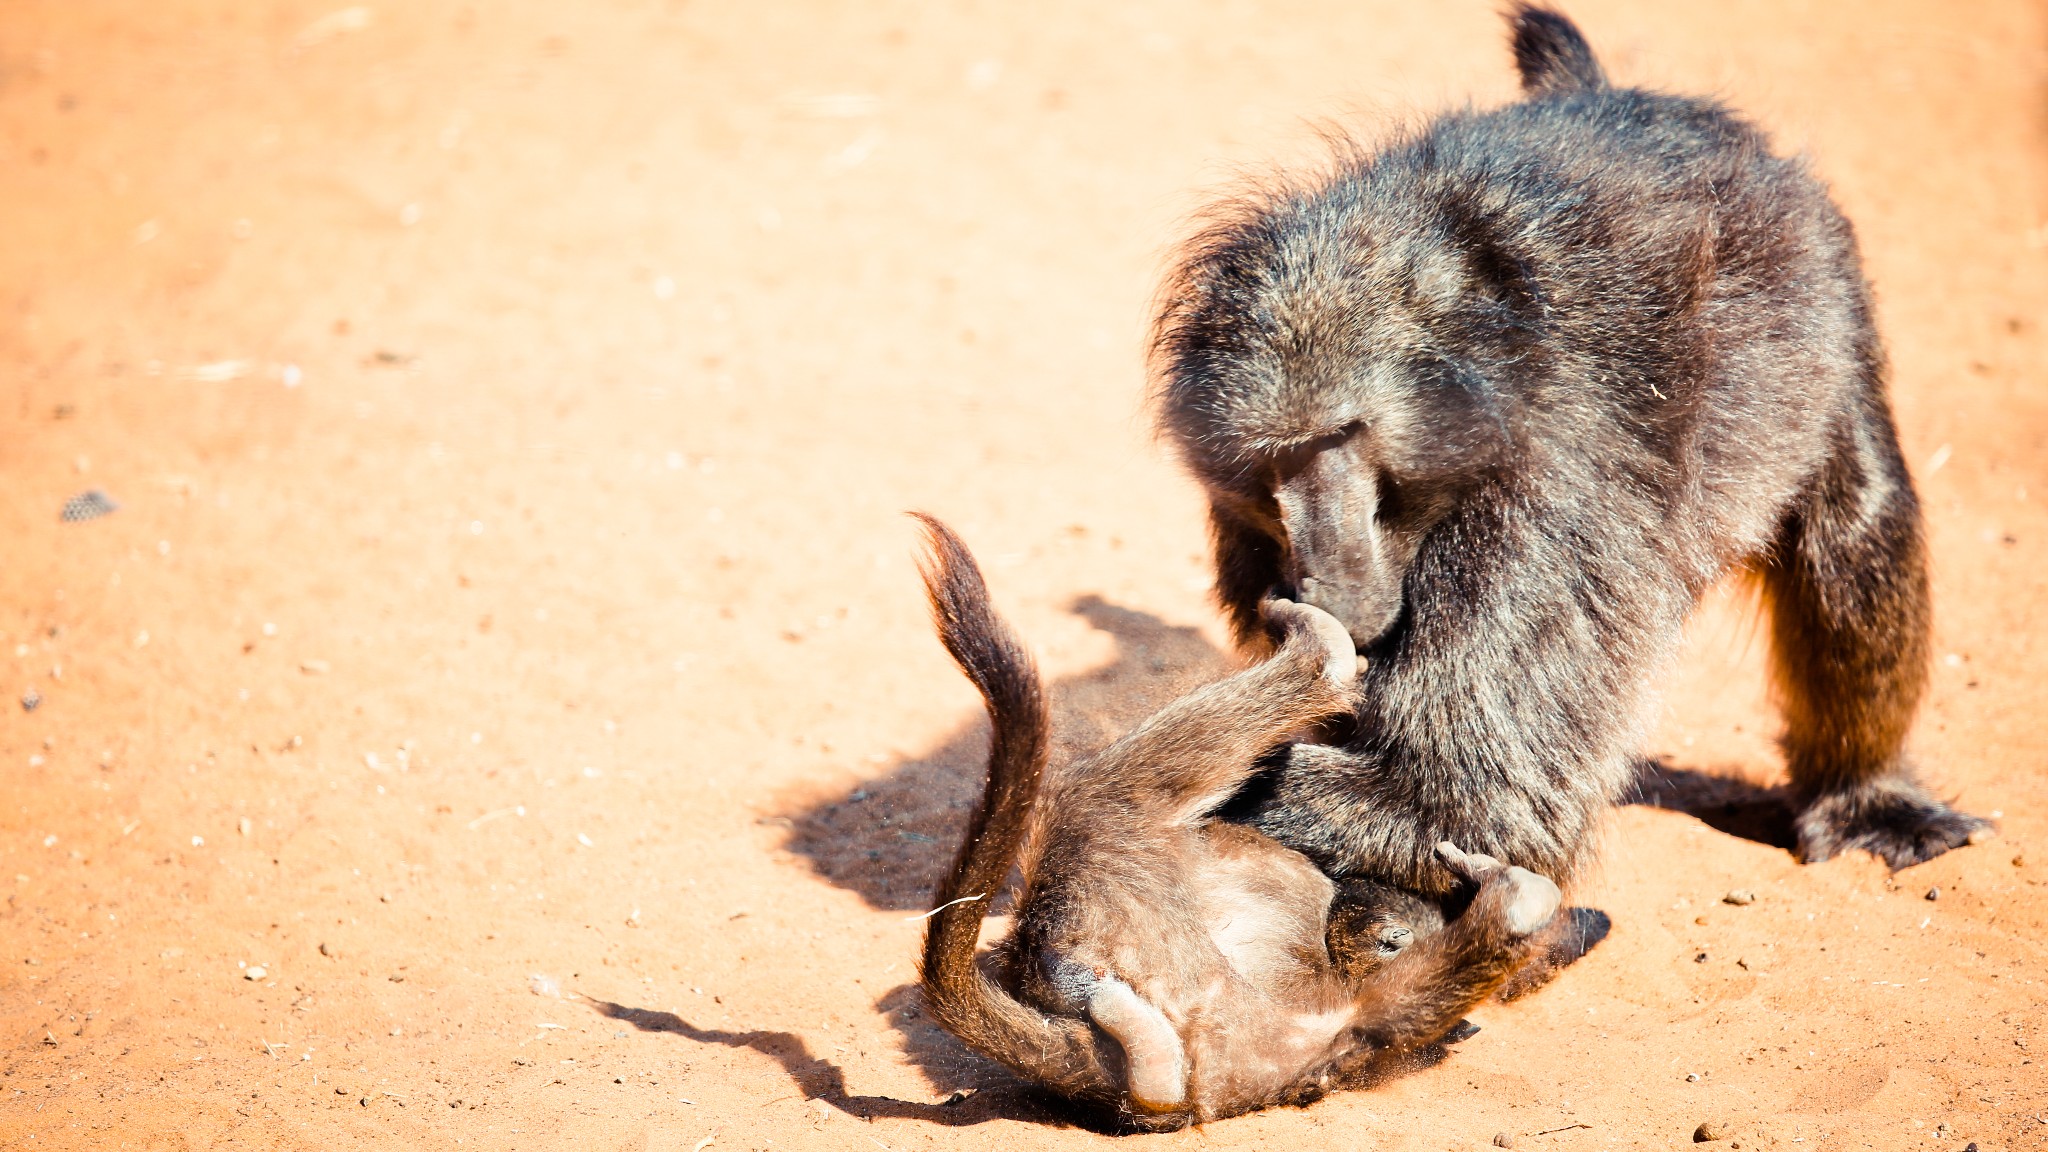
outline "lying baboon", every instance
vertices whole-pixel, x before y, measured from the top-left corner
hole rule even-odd
[[[1945,805],[1920,785],[1901,748],[1925,683],[1931,613],[1920,512],[1886,402],[1885,365],[1851,228],[1801,159],[1776,155],[1759,129],[1710,100],[1610,86],[1581,33],[1560,14],[1523,4],[1510,13],[1524,99],[1493,111],[1455,110],[1308,185],[1275,189],[1220,208],[1166,286],[1154,340],[1162,430],[1209,494],[1218,594],[1246,648],[1270,645],[1262,604],[1277,595],[1328,610],[1368,661],[1351,718],[1281,754],[1231,810],[1337,877],[1363,877],[1438,897],[1456,882],[1428,850],[1446,839],[1568,883],[1587,861],[1597,816],[1631,784],[1650,709],[1650,688],[1705,590],[1736,568],[1754,568],[1766,593],[1802,860],[1865,849],[1899,869],[1990,834],[1990,824]]]
[[[1070,1100],[1105,1108],[1131,1127],[1165,1130],[1284,1102],[1303,1103],[1444,1035],[1472,1005],[1500,986],[1558,910],[1559,888],[1534,873],[1440,843],[1433,854],[1447,874],[1472,891],[1461,915],[1415,934],[1377,907],[1330,915],[1336,886],[1303,856],[1246,827],[1212,821],[1208,814],[1243,783],[1260,755],[1303,727],[1348,710],[1357,661],[1349,637],[1328,613],[1282,600],[1268,601],[1261,616],[1282,638],[1266,662],[1182,698],[1094,757],[1047,770],[1048,721],[1036,667],[991,605],[981,575],[962,542],[937,520],[922,516],[930,549],[923,571],[940,639],[985,699],[993,727],[985,793],[928,927],[920,970],[932,1018],[972,1048]],[[975,956],[983,914],[1015,863],[1023,879],[1013,927],[983,971]]]

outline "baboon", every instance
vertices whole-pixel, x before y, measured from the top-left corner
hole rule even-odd
[[[1920,785],[1901,747],[1927,678],[1930,608],[1921,516],[1887,404],[1886,368],[1851,227],[1800,158],[1777,155],[1757,127],[1711,100],[1611,86],[1580,31],[1560,13],[1522,4],[1508,13],[1524,97],[1502,108],[1448,112],[1370,154],[1353,148],[1321,179],[1248,195],[1215,211],[1167,282],[1153,340],[1161,431],[1208,493],[1218,596],[1245,648],[1271,647],[1263,604],[1275,595],[1324,609],[1340,620],[1366,663],[1352,715],[1276,755],[1231,811],[1334,876],[1367,878],[1435,898],[1463,882],[1428,851],[1445,839],[1569,884],[1587,863],[1595,820],[1632,783],[1653,681],[1705,590],[1734,569],[1753,569],[1765,592],[1800,856],[1809,863],[1861,848],[1899,869],[1990,835],[1988,822],[1951,809]]]
[[[1333,617],[1313,607],[1269,600],[1260,616],[1280,639],[1270,660],[1185,696],[1094,757],[1047,768],[1048,720],[1036,666],[992,607],[980,573],[963,543],[938,520],[921,516],[929,549],[922,569],[940,639],[985,699],[993,730],[984,796],[950,874],[939,888],[919,970],[931,1017],[970,1047],[1069,1100],[1103,1110],[1120,1126],[1164,1130],[1280,1103],[1305,1103],[1443,1036],[1472,1005],[1497,989],[1534,946],[1530,939],[1556,916],[1560,889],[1536,873],[1443,843],[1432,854],[1462,888],[1463,911],[1418,933],[1392,919],[1384,902],[1331,915],[1337,886],[1306,859],[1249,827],[1212,821],[1209,814],[1251,774],[1260,754],[1305,727],[1348,710],[1357,661],[1351,639]],[[975,954],[984,912],[1014,864],[1023,877],[1013,929],[981,968]]]

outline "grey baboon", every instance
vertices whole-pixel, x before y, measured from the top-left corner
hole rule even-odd
[[[1213,821],[1209,813],[1244,782],[1261,754],[1307,726],[1348,710],[1356,668],[1355,647],[1337,620],[1317,609],[1280,600],[1265,603],[1262,618],[1280,639],[1271,659],[1178,700],[1097,756],[1047,768],[1048,722],[1036,667],[995,612],[971,554],[943,524],[924,516],[929,554],[923,570],[937,628],[947,649],[985,697],[993,728],[985,794],[950,875],[939,888],[920,968],[931,1017],[969,1046],[1067,1099],[1105,1109],[1123,1125],[1171,1129],[1282,1102],[1304,1103],[1443,1036],[1473,1004],[1495,991],[1536,946],[1532,939],[1557,913],[1560,889],[1540,875],[1441,843],[1431,853],[1462,888],[1463,911],[1416,934],[1390,916],[1386,902],[1331,914],[1337,886],[1305,858],[1248,827]],[[1014,927],[983,968],[975,959],[985,909],[1015,864],[1023,878]]]
[[[1260,604],[1277,595],[1330,611],[1368,662],[1351,716],[1277,756],[1231,810],[1329,872],[1441,896],[1460,882],[1428,850],[1445,839],[1567,882],[1586,864],[1596,818],[1631,782],[1648,712],[1648,689],[1706,588],[1736,568],[1752,567],[1766,592],[1801,859],[1815,861],[1862,848],[1899,869],[1990,834],[1987,822],[1949,808],[1920,785],[1901,748],[1926,680],[1930,612],[1921,516],[1887,404],[1886,369],[1851,228],[1801,159],[1775,154],[1758,128],[1714,101],[1610,86],[1581,33],[1559,13],[1522,5],[1509,13],[1524,98],[1497,110],[1449,112],[1372,153],[1349,153],[1325,177],[1219,207],[1166,286],[1155,338],[1161,428],[1209,494],[1219,597],[1248,649],[1271,644]]]

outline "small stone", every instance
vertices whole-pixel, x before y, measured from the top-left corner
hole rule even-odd
[[[1932,886],[1925,894],[1924,898],[1928,901],[1938,901],[1941,896],[1941,890],[1939,886]]]
[[[243,975],[245,979],[253,981],[262,980],[267,974],[267,970],[258,964],[257,966],[251,966],[243,971]]]
[[[83,522],[107,516],[119,507],[103,490],[92,489],[67,499],[60,509],[60,520],[69,523]]]
[[[341,1086],[335,1086],[334,1094],[344,1096],[348,1094],[348,1088]]]
[[[1952,1135],[1952,1128],[1948,1123],[1944,1122],[1938,1124],[1935,1130],[1936,1135],[1940,1137],[1946,1138]]]
[[[1756,901],[1756,896],[1753,891],[1745,889],[1735,889],[1727,893],[1723,898],[1724,903],[1740,906],[1752,904]]]
[[[1704,952],[1699,952],[1694,958],[1694,963],[1706,963],[1709,958],[1708,953]]]
[[[1504,1131],[1495,1134],[1491,1142],[1497,1148],[1509,1149],[1514,1147],[1514,1138],[1512,1134]]]
[[[625,1084],[623,1077],[614,1077],[614,1084]]]
[[[1697,1143],[1723,1140],[1728,1138],[1733,1132],[1733,1126],[1726,1121],[1710,1120],[1698,1125],[1693,1134],[1693,1141]]]
[[[331,958],[338,956],[338,950],[325,941],[318,944],[318,950],[321,955]]]
[[[1701,1080],[1701,1076],[1698,1072],[1687,1073],[1685,1078],[1688,1083],[1696,1083]]]
[[[21,705],[24,711],[32,712],[41,704],[42,698],[36,690],[31,687],[21,698]]]

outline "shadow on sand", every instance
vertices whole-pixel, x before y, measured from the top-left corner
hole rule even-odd
[[[1057,1122],[1061,1119],[1037,1100],[1029,1088],[1013,1081],[985,1092],[962,1088],[938,1102],[917,1102],[885,1096],[855,1096],[847,1090],[844,1071],[837,1065],[812,1053],[803,1037],[784,1031],[735,1031],[701,1028],[671,1012],[641,1008],[585,997],[584,1003],[600,1014],[643,1031],[673,1034],[700,1043],[755,1050],[777,1060],[805,1100],[816,1100],[858,1119],[915,1119],[949,1127],[968,1126],[1000,1118]],[[911,986],[903,986],[884,1000],[915,997]],[[1006,1078],[998,1073],[979,1078],[1001,1084]]]
[[[1634,796],[1627,803],[1685,813],[1726,834],[1789,851],[1796,847],[1793,807],[1787,790],[1781,786],[1760,786],[1738,778],[1646,759],[1639,764]]]

